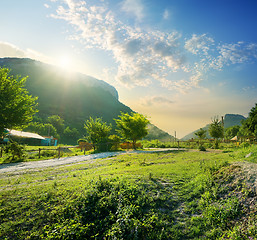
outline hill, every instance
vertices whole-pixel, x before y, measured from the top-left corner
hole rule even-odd
[[[241,126],[241,121],[245,119],[247,119],[243,116],[238,114],[226,114],[224,118],[224,128],[226,128],[237,125]],[[194,138],[196,138],[195,133],[200,129],[198,129],[190,133],[182,138],[183,139],[180,139],[185,141]],[[201,128],[207,131],[207,138],[211,138],[208,132],[208,129],[210,124],[208,124],[205,126]]]
[[[120,102],[118,98],[118,92],[114,87],[105,82],[83,74],[68,72],[60,68],[30,59],[14,58],[0,58],[0,66],[9,68],[14,76],[19,75],[23,77],[29,76],[26,82],[26,87],[31,95],[38,96],[38,112],[36,117],[42,119],[43,123],[50,115],[58,115],[64,119],[66,126],[77,129],[82,137],[85,133],[83,128],[85,120],[90,117],[100,117],[105,121],[114,125],[114,119],[122,112],[132,112],[132,109]],[[150,126],[150,136],[157,133],[157,135],[161,136],[165,133],[158,128],[154,128],[154,134]]]

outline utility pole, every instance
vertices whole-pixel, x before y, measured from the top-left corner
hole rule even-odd
[[[222,125],[223,129],[223,142],[225,142],[225,135],[224,122],[224,116],[221,116]]]

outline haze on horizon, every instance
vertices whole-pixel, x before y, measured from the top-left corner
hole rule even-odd
[[[222,116],[229,112],[246,116],[257,101],[257,34],[256,30],[257,17],[256,12],[257,2],[249,0],[218,0],[214,1],[194,0],[167,1],[161,0],[125,0],[119,1],[107,0],[27,0],[23,1],[15,0],[9,0],[1,3],[0,14],[1,27],[0,48],[0,57],[27,57],[62,67],[70,70],[84,73],[105,81],[112,85],[118,90],[121,102],[135,110],[148,116],[151,122],[172,135],[176,131],[179,138],[209,123],[212,117],[217,115]]]

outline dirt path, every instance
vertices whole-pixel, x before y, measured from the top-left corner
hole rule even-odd
[[[94,154],[77,156],[61,158],[58,158],[38,161],[26,162],[22,162],[5,164],[1,164],[0,167],[0,174],[2,173],[13,172],[37,168],[42,168],[58,166],[62,165],[78,163],[79,162],[83,162],[91,160],[112,157],[123,154],[147,153],[161,152],[165,151],[178,150],[173,148],[168,148],[170,149],[158,149],[147,151],[143,151],[137,150],[122,152],[107,152]]]

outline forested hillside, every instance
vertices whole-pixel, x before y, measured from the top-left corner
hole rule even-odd
[[[28,76],[26,83],[26,87],[33,96],[38,96],[38,108],[39,112],[36,115],[35,121],[46,123],[49,116],[58,115],[64,120],[65,127],[69,126],[70,129],[76,128],[79,132],[78,137],[82,137],[85,132],[84,127],[84,121],[90,117],[100,117],[105,121],[114,125],[113,118],[117,118],[121,111],[124,112],[131,112],[132,109],[118,101],[118,93],[115,88],[105,82],[83,74],[69,72],[57,67],[29,59],[13,58],[0,58],[0,66],[9,68],[12,75],[19,75],[23,77]],[[157,128],[150,127],[150,129],[155,129],[150,131],[150,139],[153,135],[158,137],[167,136],[168,134]]]

